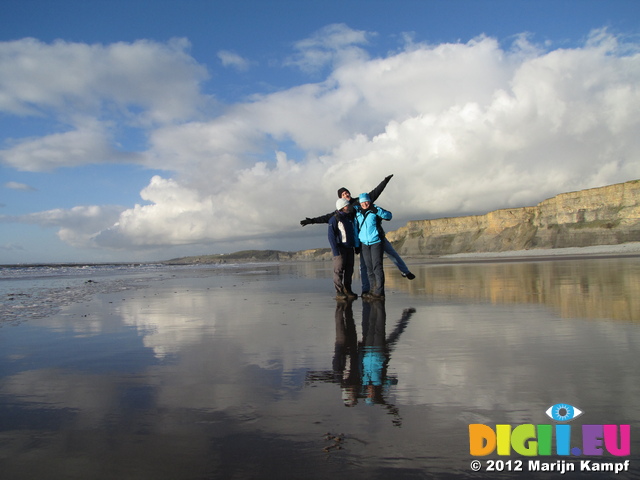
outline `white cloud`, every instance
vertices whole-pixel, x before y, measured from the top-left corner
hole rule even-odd
[[[294,162],[288,161],[283,153],[279,153],[276,165],[271,167],[264,163],[259,163],[249,169],[239,172],[233,182],[215,178],[211,179],[212,185],[208,190],[218,189],[215,193],[203,192],[175,180],[154,176],[149,184],[140,194],[147,203],[122,212],[116,224],[97,235],[94,240],[98,246],[117,248],[166,245],[201,244],[216,242],[253,240],[268,237],[277,237],[291,227],[292,213],[300,210],[291,201],[303,195],[308,187],[308,182],[299,183],[300,174],[310,173],[309,169],[301,170]]]
[[[233,52],[225,50],[220,50],[217,55],[221,62],[223,66],[228,67],[232,67],[240,71],[247,71],[250,67],[250,62],[239,55]]]
[[[36,189],[30,185],[18,182],[11,181],[5,183],[3,187],[15,190],[30,191],[36,191]]]
[[[371,37],[376,34],[363,31],[356,31],[343,24],[332,24],[323,28],[308,38],[295,43],[296,54],[289,59],[285,64],[297,67],[306,72],[315,72],[327,66],[344,64],[368,58],[368,53],[359,45],[367,45]]]
[[[131,130],[146,130],[171,123],[197,118],[211,104],[211,99],[200,92],[200,84],[209,77],[205,67],[196,63],[188,53],[189,43],[183,39],[177,39],[165,44],[142,40],[131,43],[97,44],[91,45],[60,41],[48,44],[32,38],[0,43],[0,112],[10,115],[50,120],[56,125],[54,132],[38,137],[5,139],[5,148],[0,151],[0,162],[20,170],[39,171],[86,164],[119,162],[138,163],[144,157],[122,151],[118,138],[126,138]]]
[[[18,170],[35,172],[40,171],[49,171],[61,167],[79,166],[88,164],[107,163],[140,163],[144,158],[138,154],[119,151],[113,145],[110,133],[104,129],[104,125],[90,120],[74,130],[61,133],[56,133],[37,138],[32,138],[19,142],[12,147],[0,152],[0,160],[5,164]]]
[[[251,165],[257,155],[262,152],[261,142],[263,142],[264,132],[259,131],[257,126],[252,125],[252,120],[241,114],[231,113],[207,122],[193,122],[182,125],[157,129],[150,134],[149,142],[152,148],[146,153],[145,163],[152,167],[180,171],[186,174],[192,173],[195,178],[207,177],[204,181],[209,182],[216,177],[227,179],[239,169]]]
[[[332,211],[338,186],[348,186],[354,194],[373,188],[386,174],[396,174],[379,202],[403,220],[484,212],[501,207],[530,205],[557,193],[640,178],[640,57],[637,44],[619,45],[617,37],[599,30],[580,48],[545,51],[519,36],[511,49],[503,49],[494,39],[481,37],[466,43],[434,45],[410,44],[402,51],[371,60],[364,50],[369,34],[334,25],[298,45],[297,63],[307,68],[331,65],[333,69],[324,81],[295,87],[234,105],[217,117],[164,125],[149,132],[149,149],[138,162],[175,173],[154,177],[141,194],[145,203],[123,210],[112,223],[65,225],[65,238],[111,248],[212,243],[264,239],[272,246],[301,233],[298,220]],[[109,161],[108,137],[96,129],[93,151],[103,151],[104,161]],[[35,153],[31,152],[14,165],[38,164]],[[176,112],[161,102],[149,111]],[[47,142],[47,137],[30,141],[36,146]],[[72,137],[61,143],[83,145]],[[66,163],[62,158],[50,165]]]
[[[124,208],[116,206],[78,206],[70,209],[57,209],[17,216],[0,215],[0,222],[7,223],[20,223],[37,225],[46,228],[58,228],[58,237],[67,244],[77,247],[90,247],[94,246],[92,238],[95,233],[107,228],[115,223]]]
[[[162,122],[173,121],[177,118],[188,118],[194,114],[200,101],[199,83],[208,77],[206,69],[194,61],[187,51],[191,47],[185,39],[177,39],[165,44],[142,40],[131,43],[120,42],[108,45],[91,45],[60,41],[49,44],[33,39],[23,39],[10,42],[0,42],[0,69],[3,73],[0,79],[0,111],[21,115],[40,115],[51,110],[63,112],[95,112],[107,108],[117,108],[134,122]]]

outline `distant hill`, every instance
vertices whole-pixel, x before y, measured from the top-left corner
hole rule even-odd
[[[199,264],[219,264],[234,263],[257,262],[265,262],[286,261],[301,260],[310,261],[323,259],[323,255],[327,254],[331,250],[328,248],[291,252],[272,250],[250,250],[240,251],[228,254],[205,255],[197,256],[183,257],[169,260],[162,263],[172,265]]]
[[[461,253],[576,247],[600,245],[612,245],[640,241],[640,179],[614,185],[561,194],[541,202],[536,206],[495,210],[484,215],[464,216],[412,221],[395,231],[386,233],[388,237],[400,254],[407,256],[434,256]],[[331,253],[329,247],[295,252],[287,252],[272,250],[248,250],[228,254],[195,256],[168,260],[166,264],[214,264],[248,262],[293,261],[314,261],[331,259]]]

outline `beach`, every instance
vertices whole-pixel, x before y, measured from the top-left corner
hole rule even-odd
[[[331,263],[276,263],[170,267],[164,265],[26,273],[1,280],[4,314],[0,329],[0,471],[4,479],[57,479],[450,478],[509,478],[522,473],[504,470],[505,461],[525,458],[515,452],[477,457],[470,454],[469,425],[556,425],[546,412],[552,405],[571,404],[582,412],[579,418],[564,423],[572,426],[571,448],[582,448],[581,425],[631,425],[630,454],[594,456],[553,454],[534,458],[548,462],[629,462],[630,468],[614,478],[640,478],[640,442],[634,433],[640,425],[637,372],[640,337],[640,250],[638,243],[558,252],[510,252],[499,255],[468,255],[408,262],[417,279],[409,282],[388,261],[386,301],[337,302],[332,296]],[[546,472],[530,470],[527,462],[520,464],[529,478],[550,478]],[[595,473],[582,471],[563,474],[595,479]],[[481,462],[480,472],[471,466],[474,459]],[[502,469],[495,472],[495,460],[502,460]]]

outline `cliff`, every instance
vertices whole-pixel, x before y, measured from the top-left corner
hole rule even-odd
[[[494,252],[543,248],[580,247],[598,245],[611,245],[640,240],[640,179],[608,186],[561,194],[533,206],[498,210],[482,215],[411,221],[405,226],[386,235],[401,255],[438,255],[473,252]]]

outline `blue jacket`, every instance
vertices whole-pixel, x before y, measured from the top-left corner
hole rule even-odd
[[[353,248],[359,246],[359,243],[356,232],[353,219],[348,216],[350,215],[340,212],[336,212],[329,220],[328,233],[328,237],[333,256],[339,256],[340,254],[339,245]],[[343,236],[343,232],[339,225],[342,225],[346,239]]]
[[[356,226],[358,230],[358,236],[361,243],[367,245],[372,245],[381,242],[384,237],[384,233],[381,226],[381,220],[390,220],[392,217],[392,213],[381,208],[373,204],[368,210],[363,210],[357,206],[356,213]]]

